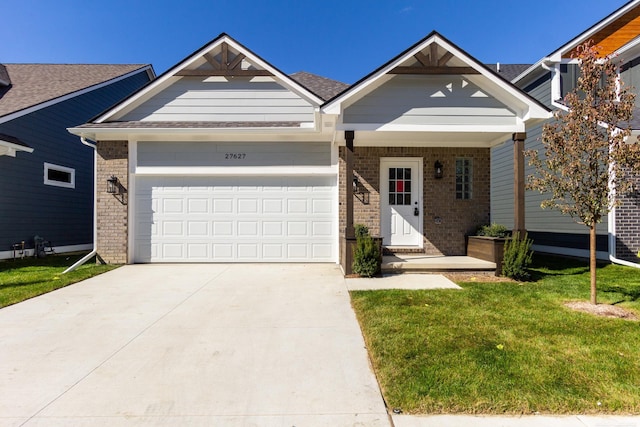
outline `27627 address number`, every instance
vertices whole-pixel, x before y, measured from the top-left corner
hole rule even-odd
[[[246,153],[225,153],[225,160],[241,160],[246,158]]]

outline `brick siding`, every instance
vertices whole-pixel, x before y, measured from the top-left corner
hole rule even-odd
[[[465,236],[475,231],[478,226],[489,222],[490,214],[490,150],[481,148],[432,148],[386,147],[354,147],[354,172],[363,187],[368,191],[369,203],[365,205],[358,194],[354,196],[354,223],[368,226],[372,235],[380,236],[380,157],[421,157],[423,161],[423,208],[424,253],[432,255],[464,255],[466,250],[465,243]],[[469,200],[456,200],[455,195],[455,159],[462,157],[473,159],[473,198]],[[339,157],[339,230],[342,238],[346,224],[346,200],[345,183],[352,186],[352,180],[346,178],[345,148],[341,146]],[[444,175],[442,179],[434,179],[434,164],[437,159],[443,164]]]
[[[106,263],[121,264],[127,263],[128,233],[128,207],[126,190],[128,186],[128,141],[98,141],[97,146],[97,248],[98,254]],[[107,194],[106,189],[107,181],[112,175],[117,177],[124,194],[120,195]]]
[[[616,210],[615,220],[616,234],[616,256],[617,258],[633,262],[638,262],[637,254],[640,249],[640,176],[631,177],[627,176],[627,179],[633,179],[635,191],[621,197],[621,205]]]

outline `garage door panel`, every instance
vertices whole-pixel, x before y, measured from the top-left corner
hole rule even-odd
[[[136,188],[135,262],[280,262],[300,261],[335,262],[337,255],[335,195],[335,178],[329,177],[138,177]]]

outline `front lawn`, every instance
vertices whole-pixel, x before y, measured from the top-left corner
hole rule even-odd
[[[87,253],[71,255],[67,254],[51,255],[41,259],[30,257],[24,259],[0,261],[0,308],[17,303],[88,278],[116,268],[114,265],[96,265],[95,260],[90,260],[75,270],[64,275],[61,273]]]
[[[599,317],[566,309],[563,302],[589,299],[589,273],[587,263],[549,257],[537,257],[533,283],[459,283],[464,290],[414,291],[352,291],[352,300],[387,404],[406,413],[480,413],[486,414],[577,413],[640,413],[640,322]],[[608,264],[598,270],[599,302],[616,304],[640,314],[640,270]]]

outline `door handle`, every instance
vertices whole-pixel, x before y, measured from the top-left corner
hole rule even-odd
[[[414,212],[414,216],[419,216],[419,210],[417,204],[419,202],[415,202]]]

